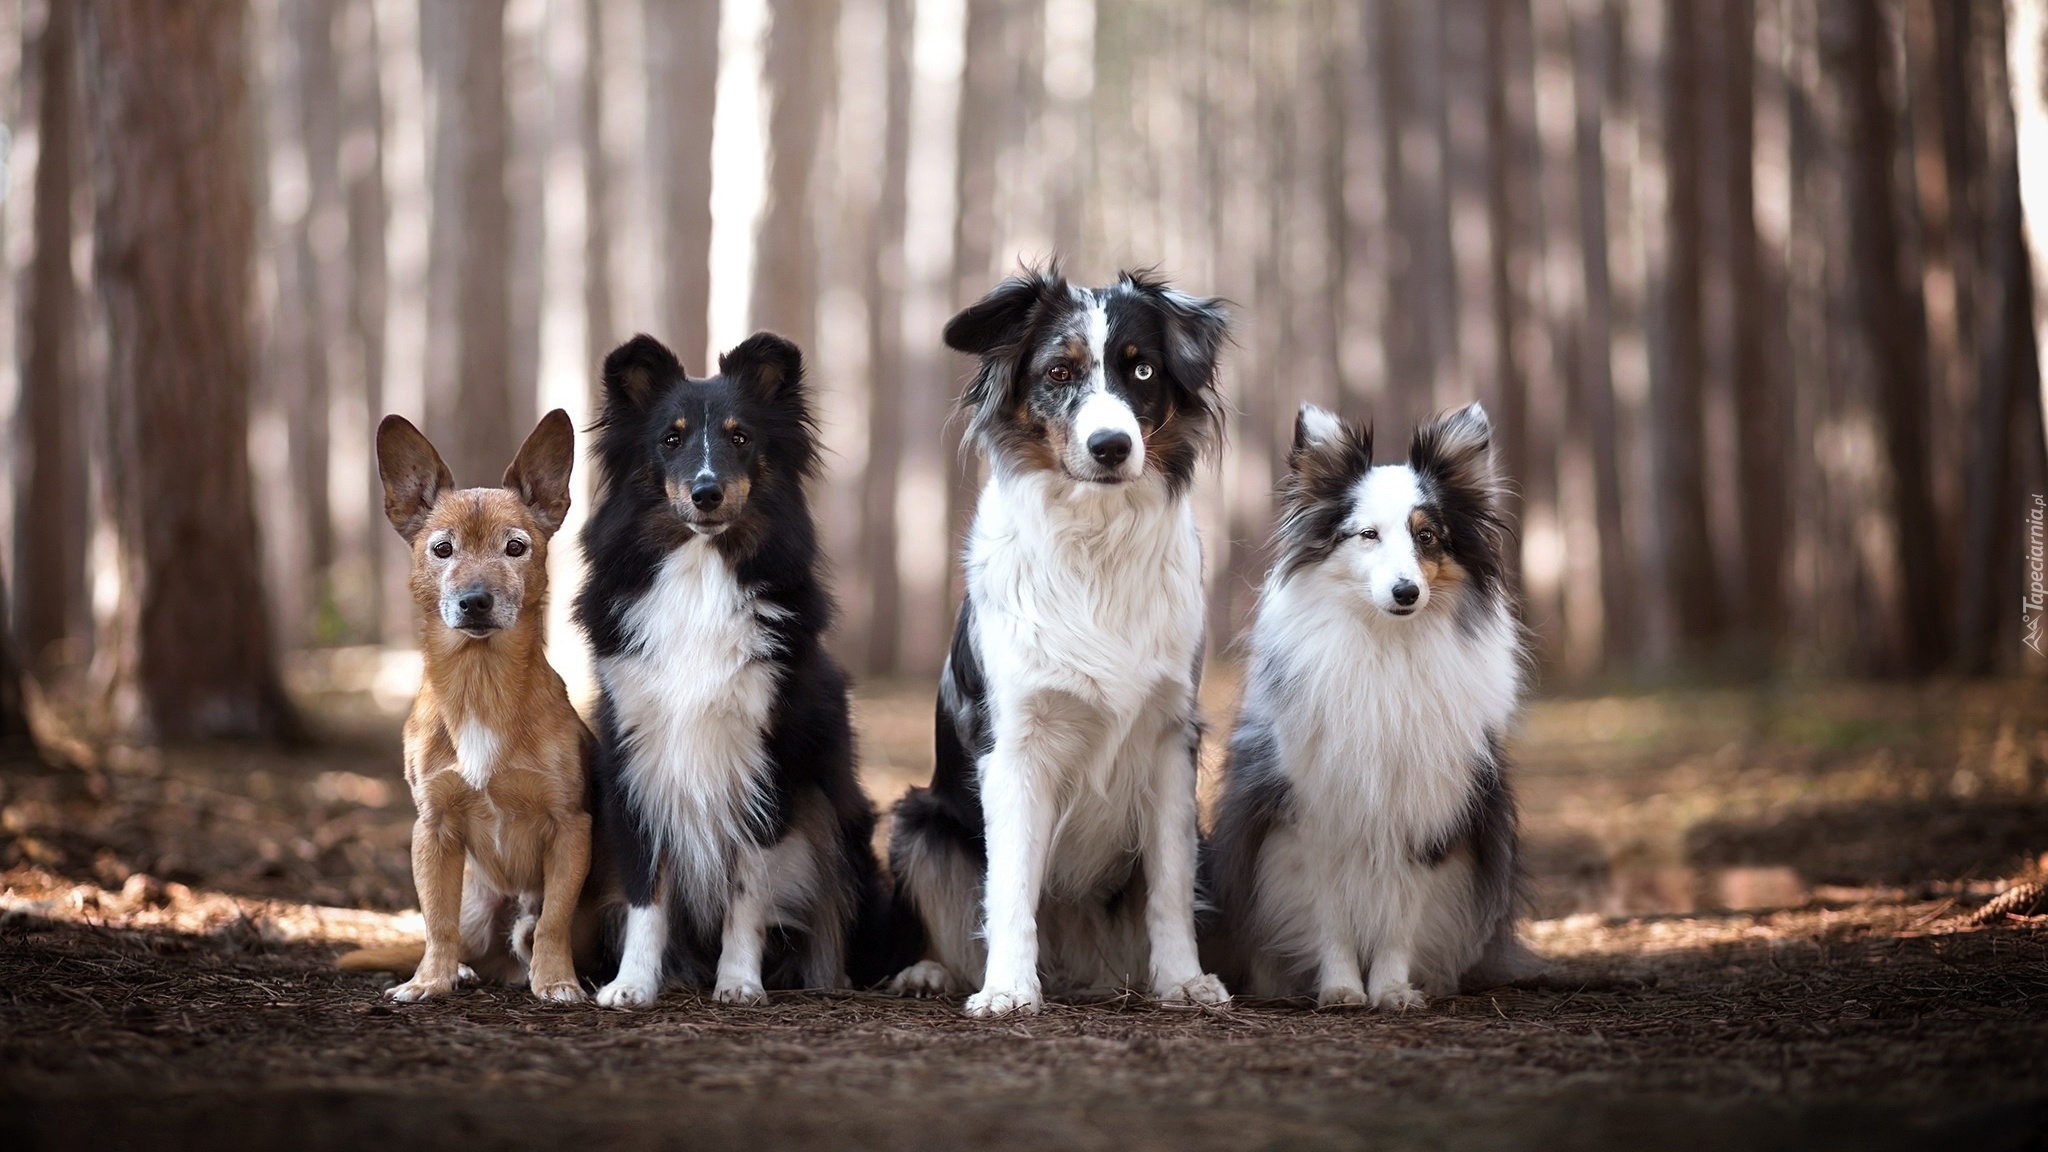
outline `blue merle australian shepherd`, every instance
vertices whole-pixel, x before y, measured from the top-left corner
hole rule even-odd
[[[1535,962],[1513,939],[1518,841],[1501,740],[1518,706],[1522,666],[1521,636],[1502,578],[1507,535],[1487,416],[1477,404],[1429,422],[1415,433],[1405,460],[1375,466],[1371,434],[1310,405],[1300,411],[1282,492],[1283,516],[1251,638],[1245,701],[1227,753],[1224,791],[1204,866],[1216,912],[1205,920],[1205,953],[1242,992],[1269,997],[1314,995],[1320,1003],[1403,1010],[1458,989],[1530,974]]]
[[[977,988],[965,1006],[974,1017],[1038,1011],[1046,988],[1075,995],[1133,988],[1166,999],[1216,1005],[1228,999],[1221,982],[1201,969],[1194,937],[1196,686],[1205,620],[1200,548],[1188,492],[1198,460],[1217,439],[1221,416],[1212,386],[1227,319],[1218,303],[1178,293],[1151,276],[1127,274],[1103,289],[1070,285],[1055,272],[1031,271],[1006,281],[946,325],[946,344],[981,360],[962,405],[992,473],[981,494],[965,558],[966,592],[939,690],[934,778],[896,806],[891,845],[899,938],[911,938],[895,988],[930,995]]]
[[[874,815],[856,780],[846,678],[821,644],[834,608],[821,579],[815,529],[803,486],[818,462],[799,349],[780,337],[758,333],[721,357],[716,377],[691,379],[670,349],[643,335],[607,356],[596,459],[598,493],[583,539],[589,570],[575,612],[592,648],[601,691],[594,772],[601,840],[612,846],[627,909],[618,972],[597,997],[607,1007],[645,1007],[670,983],[710,987],[721,1003],[759,1003],[768,988],[842,987],[863,925],[881,922],[878,869],[871,847]]]

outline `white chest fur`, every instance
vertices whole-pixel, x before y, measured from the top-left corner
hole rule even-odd
[[[1515,630],[1504,611],[1497,610],[1469,634],[1450,611],[1433,611],[1405,620],[1385,616],[1346,586],[1311,568],[1271,589],[1261,607],[1253,641],[1260,662],[1278,665],[1257,679],[1258,711],[1271,718],[1279,740],[1282,764],[1295,790],[1300,829],[1332,851],[1348,847],[1385,860],[1404,858],[1417,845],[1451,829],[1470,803],[1474,765],[1514,716],[1519,688],[1519,661]]]
[[[996,475],[983,493],[968,551],[967,567],[981,657],[999,708],[1017,692],[1057,691],[1100,702],[1110,712],[1127,720],[1166,684],[1191,684],[1203,626],[1200,546],[1190,507],[1154,476],[1118,486],[1081,484],[1036,471],[1019,476]]]
[[[714,906],[721,900],[729,856],[766,795],[764,734],[778,685],[772,638],[764,624],[776,611],[742,590],[721,554],[707,540],[696,539],[668,554],[652,585],[624,616],[625,648],[598,663],[598,673],[622,735],[623,786],[667,862],[674,883],[693,902]]]

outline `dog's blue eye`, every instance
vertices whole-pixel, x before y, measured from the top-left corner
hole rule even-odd
[[[683,438],[680,432],[672,429],[663,436],[661,442],[664,446],[672,448],[679,446],[682,442]]]
[[[1148,363],[1140,363],[1133,370],[1134,377],[1140,381],[1146,381],[1152,378],[1154,371],[1153,366]]]
[[[443,540],[433,544],[430,549],[435,558],[448,559],[454,553],[454,546],[449,541]]]

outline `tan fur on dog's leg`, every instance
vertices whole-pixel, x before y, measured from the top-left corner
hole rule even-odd
[[[582,1002],[586,997],[576,975],[571,946],[571,928],[589,864],[591,820],[587,813],[561,819],[549,849],[541,913],[534,931],[530,987],[537,997],[563,1002]]]
[[[450,992],[457,982],[460,965],[460,911],[465,856],[460,846],[446,842],[436,829],[423,820],[416,823],[412,838],[413,871],[426,929],[426,948],[420,966],[411,980],[387,991],[386,996],[401,1001],[414,1001]]]

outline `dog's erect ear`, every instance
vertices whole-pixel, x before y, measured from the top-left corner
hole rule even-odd
[[[1371,467],[1372,451],[1372,430],[1346,424],[1333,413],[1312,404],[1303,403],[1298,411],[1288,458],[1290,469],[1305,478],[1330,477],[1356,477]]]
[[[804,367],[801,350],[792,342],[774,333],[763,331],[755,334],[719,357],[720,373],[750,394],[771,403],[802,395]]]
[[[684,372],[676,354],[652,336],[641,334],[612,351],[605,359],[602,377],[607,411],[620,410],[642,413],[658,397],[682,379]]]
[[[571,421],[564,409],[556,409],[544,416],[528,436],[503,477],[502,486],[515,492],[532,512],[546,534],[551,534],[560,528],[570,507],[570,478],[574,457],[574,433]]]
[[[376,449],[387,517],[402,537],[410,543],[419,532],[440,495],[455,488],[452,474],[428,439],[406,419],[393,413],[382,420],[377,433]]]
[[[1418,472],[1434,478],[1440,483],[1481,493],[1493,500],[1499,483],[1492,452],[1490,419],[1481,405],[1476,402],[1467,407],[1440,415],[1417,429],[1411,445],[1409,465]]]
[[[1020,338],[1034,308],[1042,301],[1067,292],[1067,285],[1057,272],[1032,269],[1004,280],[978,302],[961,311],[949,320],[943,331],[944,342],[952,349],[980,357],[1012,344]]]

